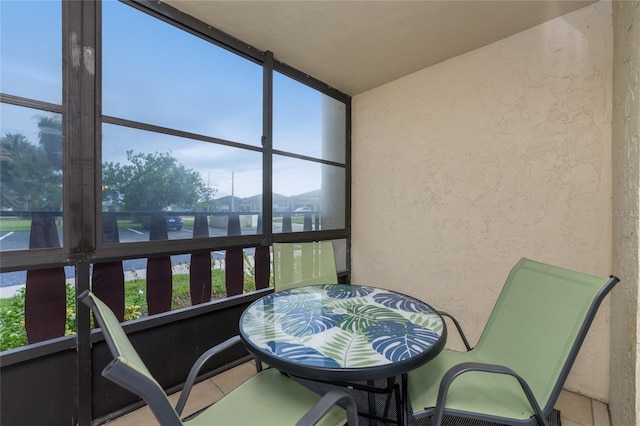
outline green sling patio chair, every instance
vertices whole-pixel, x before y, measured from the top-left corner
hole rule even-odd
[[[107,344],[114,358],[103,370],[101,375],[136,394],[146,401],[160,425],[222,425],[226,426],[273,425],[333,425],[358,425],[357,407],[353,397],[339,390],[329,392],[322,397],[282,374],[274,368],[261,371],[187,422],[180,418],[190,392],[200,369],[208,359],[231,346],[241,342],[239,336],[233,337],[207,351],[197,359],[191,370],[175,409],[162,388],[152,376],[135,350],[114,314],[105,304],[89,291],[85,291],[77,298],[93,309],[95,319],[102,329]],[[346,410],[335,404],[341,401],[346,404]]]
[[[276,291],[313,284],[334,284],[338,282],[334,250],[332,241],[323,241],[319,242],[289,243],[273,243],[274,285]]]
[[[432,425],[439,426],[446,415],[513,425],[548,424],[547,420],[559,395],[598,308],[604,298],[619,280],[615,276],[605,279],[541,263],[523,258],[515,266],[510,273],[477,345],[472,350],[458,322],[446,313],[440,313],[453,319],[468,352],[444,350],[433,360],[408,374],[408,394],[414,417],[432,416]]]

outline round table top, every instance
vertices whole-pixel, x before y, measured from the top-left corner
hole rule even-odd
[[[393,291],[366,286],[331,284],[324,284],[288,289],[268,295],[252,303],[243,313],[240,320],[240,335],[252,353],[260,360],[287,373],[316,380],[363,380],[396,376],[426,363],[441,351],[446,341],[446,326],[439,314],[428,305],[416,299]]]

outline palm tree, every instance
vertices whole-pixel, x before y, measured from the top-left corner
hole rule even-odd
[[[7,133],[0,141],[0,205],[3,210],[8,209],[22,209],[27,206],[22,205],[23,183],[20,174],[20,167],[21,159],[28,156],[29,150],[32,146],[24,135],[19,133]]]
[[[44,149],[50,162],[54,169],[61,170],[62,168],[62,126],[61,119],[56,116],[52,117],[46,116],[40,116],[38,124],[40,144]]]

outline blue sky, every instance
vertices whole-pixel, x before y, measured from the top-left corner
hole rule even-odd
[[[103,2],[103,114],[230,140],[260,147],[262,131],[262,67],[120,3],[110,0]],[[0,84],[2,92],[60,104],[62,95],[61,21],[61,7],[58,1],[24,1],[0,0],[2,67]],[[198,170],[205,181],[218,186],[217,197],[231,194],[231,177],[234,173],[234,194],[243,198],[261,193],[261,153],[225,147],[106,124],[103,128],[103,161],[126,162],[125,151],[132,148],[135,152],[169,152],[188,168]],[[274,148],[316,157],[321,157],[321,124],[323,95],[278,73],[274,77]],[[287,196],[320,188],[320,166],[316,163],[277,157],[274,162],[274,191]],[[35,142],[38,134],[33,110],[3,106],[0,112],[2,134],[19,131]]]

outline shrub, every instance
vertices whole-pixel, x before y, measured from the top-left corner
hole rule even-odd
[[[25,328],[25,315],[24,311],[25,301],[25,286],[12,297],[0,300],[0,352],[28,344]],[[145,295],[146,287],[146,281],[133,272],[134,279],[125,283],[125,299],[124,320],[128,321],[140,318],[149,314]],[[189,278],[189,273],[173,275],[172,310],[191,306]],[[76,314],[76,296],[74,286],[66,283],[66,314],[65,335],[75,334],[77,329]],[[220,266],[221,261],[212,258],[212,301],[226,297],[225,272]],[[249,257],[245,253],[244,258],[245,265],[244,292],[255,291],[254,269]]]
[[[10,298],[0,300],[0,350],[7,350],[13,348],[22,346],[27,344],[27,338],[25,329],[24,314],[24,306],[25,290],[23,287],[16,295]]]

